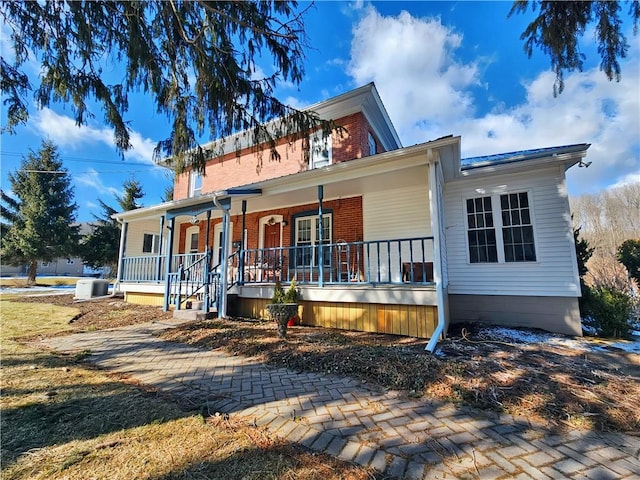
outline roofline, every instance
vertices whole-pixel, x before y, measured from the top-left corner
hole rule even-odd
[[[388,139],[384,142],[386,149],[391,149],[402,148],[402,143],[375,86],[374,81],[362,86],[303,108],[299,111],[308,112],[315,112],[325,120],[333,119],[330,110],[339,106],[349,100],[371,93],[376,104],[381,114],[381,118],[388,127],[392,138],[397,146],[389,145]],[[248,148],[252,145],[247,139],[248,129],[243,131],[207,142],[201,147],[206,148],[215,146],[217,142],[225,141],[222,147],[224,155],[235,151],[240,144],[240,149]],[[342,109],[338,108],[340,118],[357,111],[361,111],[366,115],[366,107],[363,102],[358,110],[355,110],[346,108]],[[168,164],[171,157],[166,157],[155,163],[166,168],[172,168]],[[274,124],[279,120],[275,119],[265,123],[267,127]],[[378,131],[378,135],[380,138],[380,132]]]
[[[549,147],[541,151],[534,151],[527,154],[526,151],[510,152],[502,154],[472,157],[464,158],[460,160],[461,164],[461,171],[480,169],[489,166],[496,167],[521,162],[527,160],[531,160],[547,158],[552,158],[557,159],[561,157],[566,160],[573,154],[578,153],[586,153],[586,150],[592,145],[586,143],[555,147]],[[462,165],[463,162],[477,158],[487,158],[499,156],[508,155],[498,160],[488,160],[475,163],[471,165]],[[579,158],[573,163],[565,168],[567,168],[579,162]]]
[[[398,170],[397,161],[405,157],[414,157],[413,161],[402,164],[403,168],[435,161],[425,154],[430,150],[452,145],[460,142],[460,136],[448,136],[431,141],[375,155],[329,165],[319,169],[314,169],[265,180],[258,182],[209,193],[196,197],[185,198],[134,210],[116,213],[111,217],[117,220],[135,219],[139,218],[152,217],[167,211],[183,207],[195,206],[209,201],[213,203],[213,198],[226,198],[239,191],[251,192],[246,195],[238,194],[232,195],[236,198],[248,198],[255,195],[255,190],[270,190],[265,194],[273,194],[285,192],[320,184],[325,180],[336,178],[340,180],[362,176],[362,170],[391,170]],[[419,156],[423,151],[425,156]]]

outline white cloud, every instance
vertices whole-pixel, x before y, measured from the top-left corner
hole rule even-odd
[[[584,72],[568,74],[565,79],[565,91],[555,99],[552,92],[553,72],[545,71],[522,83],[527,95],[518,105],[501,105],[491,112],[479,114],[474,110],[472,87],[485,84],[481,67],[485,59],[478,59],[466,64],[456,60],[455,53],[462,43],[463,37],[434,18],[416,18],[405,12],[396,17],[383,17],[371,6],[354,28],[350,62],[348,71],[357,85],[374,81],[404,144],[409,145],[426,141],[448,134],[462,135],[462,156],[472,156],[575,143],[592,143],[587,159],[592,162],[591,168],[571,169],[568,179],[571,193],[576,194],[595,191],[638,174],[640,170],[640,66],[638,45],[634,44],[622,66],[622,82],[609,82],[597,66]]]
[[[358,85],[374,80],[397,129],[411,138],[414,130],[428,130],[438,124],[447,124],[463,116],[470,116],[473,112],[472,96],[464,89],[478,83],[478,67],[476,63],[464,64],[456,60],[454,52],[461,45],[462,36],[442,24],[439,19],[432,18],[418,19],[403,11],[396,17],[383,17],[372,7],[367,7],[365,14],[354,28],[348,72]]]
[[[100,196],[107,196],[111,197],[115,195],[121,195],[122,193],[116,188],[104,184],[98,172],[94,168],[90,168],[85,172],[80,173],[74,176],[76,184],[88,187],[96,192]]]
[[[105,127],[96,127],[84,125],[77,126],[75,120],[67,116],[59,114],[48,108],[43,108],[34,114],[32,124],[40,134],[50,139],[59,146],[65,147],[76,150],[97,143],[106,145],[115,149],[113,130]],[[135,131],[130,131],[130,137],[131,149],[124,153],[125,159],[147,162],[153,164],[152,156],[156,143],[150,139],[144,137]]]

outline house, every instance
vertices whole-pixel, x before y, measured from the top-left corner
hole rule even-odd
[[[123,224],[117,287],[129,302],[183,309],[189,305],[207,311],[214,307],[220,314],[263,318],[276,280],[285,284],[295,279],[302,293],[302,324],[430,338],[430,350],[445,332],[449,322],[486,322],[531,327],[580,336],[581,330],[578,301],[580,289],[564,171],[583,160],[589,145],[585,144],[539,149],[477,158],[460,159],[461,137],[451,136],[403,148],[373,83],[309,107],[324,118],[331,118],[347,129],[343,136],[310,134],[308,156],[301,142],[280,144],[281,160],[266,162],[258,170],[255,151],[245,147],[237,154],[238,139],[227,139],[222,148],[229,148],[222,160],[209,161],[204,176],[191,172],[176,176],[173,201],[114,215]]]

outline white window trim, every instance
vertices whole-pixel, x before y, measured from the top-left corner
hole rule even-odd
[[[295,247],[299,246],[298,241],[298,226],[300,221],[305,220],[311,219],[312,226],[311,229],[311,245],[309,246],[314,246],[318,245],[316,234],[317,230],[315,227],[316,220],[319,219],[319,215],[315,214],[316,215],[304,215],[300,216],[295,219],[294,231],[294,235]],[[332,243],[333,227],[333,213],[325,213],[322,218],[329,218],[329,228],[328,243]],[[315,248],[312,252],[313,257],[311,264],[312,266],[316,266],[315,252]]]
[[[221,251],[220,238],[223,228],[223,222],[219,222],[213,226],[213,246],[212,244],[213,252],[213,264],[216,265],[218,264],[219,258]],[[233,222],[229,222],[229,228],[227,241],[228,245],[228,249],[229,255],[233,255]]]
[[[312,169],[321,168],[325,166],[333,164],[332,153],[332,137],[330,133],[326,138],[323,138],[323,130],[319,130],[310,135],[309,146],[310,150],[309,155],[309,168]],[[327,152],[327,159],[319,155],[325,151]]]
[[[186,229],[185,235],[185,239],[184,252],[190,254],[200,253],[198,252],[200,251],[192,251],[191,246],[191,238],[193,234],[197,233],[198,235],[200,234],[200,230],[199,226],[191,226]]]
[[[464,225],[466,254],[467,264],[473,266],[487,266],[496,265],[518,267],[525,265],[534,265],[540,263],[540,253],[535,216],[532,191],[527,189],[515,189],[513,190],[504,191],[493,193],[479,193],[475,195],[471,195],[463,198]],[[532,261],[525,261],[505,262],[504,247],[502,213],[500,195],[526,193],[528,197],[530,218],[533,231],[534,244],[536,260]],[[467,200],[471,200],[487,196],[491,197],[493,221],[496,239],[497,257],[497,262],[471,262],[468,234],[469,230],[467,216]]]
[[[144,232],[143,235],[142,249],[142,253],[153,254],[159,254],[160,239],[160,235],[157,233]],[[151,247],[151,251],[148,252],[144,250],[144,239],[146,235],[150,235],[152,238]]]
[[[189,174],[189,197],[196,197],[202,195],[202,187],[203,179],[202,175],[192,170]],[[200,186],[196,187],[196,185],[198,182]]]
[[[376,155],[377,151],[377,143],[374,135],[369,131],[368,134],[368,140],[369,156],[371,156]]]

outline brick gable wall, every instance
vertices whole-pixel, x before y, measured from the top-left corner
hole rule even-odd
[[[202,193],[208,193],[292,174],[307,170],[307,164],[304,159],[304,154],[301,141],[290,144],[283,140],[276,148],[281,157],[279,160],[272,160],[268,149],[262,152],[254,152],[250,149],[245,149],[238,155],[234,152],[226,155],[222,160],[215,159],[208,162],[205,175],[202,184]],[[369,155],[368,134],[372,129],[362,113],[357,113],[340,119],[336,122],[347,130],[342,137],[334,133],[332,137],[332,157],[334,163],[347,161]],[[189,197],[189,172],[176,176],[174,184],[174,201]],[[377,154],[382,152],[379,145]]]

